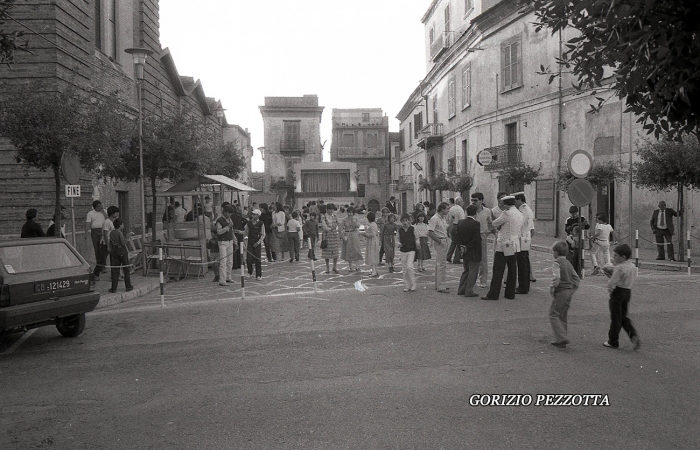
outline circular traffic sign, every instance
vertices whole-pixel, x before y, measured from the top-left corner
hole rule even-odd
[[[593,165],[593,160],[590,154],[583,150],[575,150],[569,157],[567,164],[570,173],[578,178],[583,178],[587,176],[591,169]]]
[[[482,150],[477,156],[477,161],[480,165],[485,166],[489,165],[493,162],[493,157],[490,151],[486,150]]]
[[[76,185],[80,184],[81,168],[79,158],[74,153],[68,152],[64,152],[61,159],[61,168],[63,173],[63,177],[69,185]]]
[[[566,191],[570,201],[574,205],[578,207],[582,207],[591,203],[596,192],[591,183],[587,180],[579,178],[571,182]]]

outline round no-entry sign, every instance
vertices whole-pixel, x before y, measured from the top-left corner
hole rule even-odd
[[[578,207],[582,207],[591,203],[596,192],[591,183],[587,180],[579,178],[572,182],[567,189],[567,195],[572,204]]]
[[[575,150],[569,157],[567,164],[570,173],[578,178],[583,178],[587,176],[591,169],[593,165],[593,160],[590,154],[583,150]]]
[[[80,184],[81,169],[80,162],[78,156],[73,153],[69,152],[63,152],[61,159],[61,168],[63,173],[63,177],[69,185],[76,185]]]

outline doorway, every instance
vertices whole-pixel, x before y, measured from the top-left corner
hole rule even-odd
[[[615,196],[615,187],[614,182],[609,184],[600,186],[597,189],[596,213],[605,213],[608,217],[608,223],[615,229],[615,206],[614,202]]]

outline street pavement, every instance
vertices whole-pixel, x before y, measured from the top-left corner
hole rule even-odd
[[[64,339],[50,326],[0,342],[0,449],[88,448],[93,449],[234,449],[311,449],[532,449],[536,448],[621,449],[696,448],[699,441],[700,393],[696,386],[700,372],[698,276],[643,268],[632,293],[631,316],[642,338],[642,348],[636,353],[623,335],[620,350],[604,348],[609,318],[605,277],[586,277],[573,300],[569,316],[569,349],[551,347],[551,332],[547,315],[550,254],[531,251],[537,280],[528,295],[491,302],[434,292],[432,261],[419,277],[419,291],[404,294],[400,273],[389,274],[384,266],[379,280],[348,273],[347,265],[340,264],[340,275],[318,274],[318,290],[314,292],[308,262],[266,264],[261,282],[246,280],[245,300],[239,286],[220,287],[207,276],[167,284],[164,308],[158,291],[90,313],[85,333],[74,339]],[[539,394],[590,394],[590,406],[536,406]],[[511,394],[509,401],[533,399],[530,406],[471,406],[475,395]],[[448,280],[454,292],[461,266],[448,264]]]

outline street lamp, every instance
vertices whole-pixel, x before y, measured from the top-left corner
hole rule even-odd
[[[129,48],[124,51],[132,55],[136,73],[138,101],[139,135],[139,153],[140,171],[139,175],[140,183],[141,208],[142,241],[145,245],[146,228],[145,199],[144,174],[143,154],[142,137],[143,133],[142,124],[143,120],[142,109],[142,87],[144,76],[144,68],[147,57],[153,53],[152,51],[144,48]],[[142,266],[143,274],[146,274],[146,252],[144,244],[142,245]],[[155,216],[152,221],[155,222]],[[155,223],[152,224],[155,228]]]

